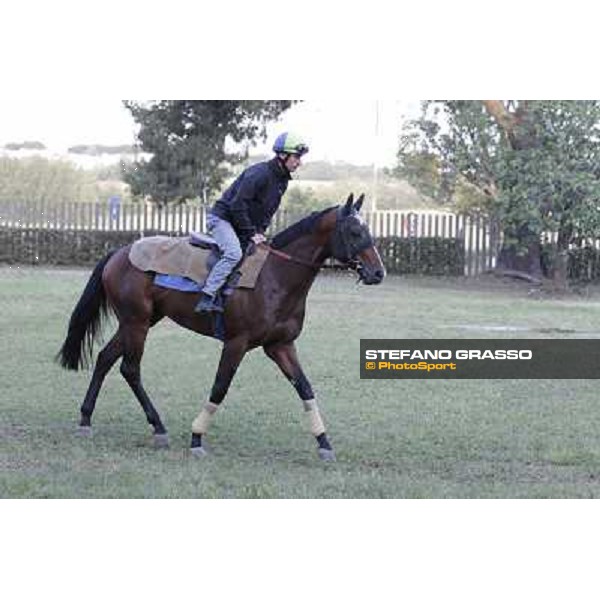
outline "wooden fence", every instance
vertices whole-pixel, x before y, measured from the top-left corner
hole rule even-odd
[[[54,256],[70,254],[48,247],[60,245],[60,239],[70,239],[81,252],[85,244],[78,240],[92,240],[85,232],[119,232],[124,235],[111,236],[101,235],[103,245],[110,239],[136,239],[151,232],[160,232],[175,235],[184,235],[192,231],[205,231],[207,207],[186,205],[160,207],[143,203],[112,205],[105,203],[84,203],[66,202],[53,205],[33,202],[29,203],[0,203],[0,234],[4,233],[4,246],[0,251],[0,260],[6,261],[11,252],[15,253],[23,240],[30,256],[37,256],[42,263],[41,256]],[[494,267],[499,238],[490,223],[482,218],[472,218],[441,212],[377,211],[363,214],[374,237],[379,240],[388,261],[400,269],[392,254],[410,252],[411,260],[415,257],[440,255],[439,249],[446,246],[438,244],[436,252],[421,252],[427,246],[424,239],[456,240],[461,247],[465,275],[476,275]],[[269,233],[276,233],[305,215],[281,209],[276,215]],[[37,238],[44,247],[37,251],[31,246]],[[52,234],[35,234],[36,231],[56,232]],[[8,231],[13,232],[8,243]],[[65,235],[57,235],[62,230]],[[393,240],[406,240],[397,243]]]

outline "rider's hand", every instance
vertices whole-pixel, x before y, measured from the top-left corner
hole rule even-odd
[[[255,244],[257,244],[257,245],[266,241],[266,237],[262,234],[260,233],[256,233],[251,237],[251,241]]]

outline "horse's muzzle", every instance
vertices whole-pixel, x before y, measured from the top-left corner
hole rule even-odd
[[[365,285],[376,285],[381,283],[385,275],[385,271],[381,268],[377,268],[373,269],[367,266],[368,265],[361,264],[357,270],[359,278]]]

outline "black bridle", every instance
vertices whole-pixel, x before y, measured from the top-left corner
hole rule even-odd
[[[349,223],[351,224],[350,218],[358,214],[355,210],[347,213],[345,207],[340,207],[332,242],[332,256],[342,264],[342,268],[354,271],[358,274],[358,283],[364,279],[364,274],[362,265],[359,259],[357,258],[360,253],[368,248],[373,247],[374,243],[372,236],[365,225],[361,224],[361,236],[355,239],[346,229]]]

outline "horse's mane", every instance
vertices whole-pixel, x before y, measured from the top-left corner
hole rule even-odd
[[[317,223],[323,215],[337,208],[336,206],[319,211],[315,211],[277,234],[273,238],[271,242],[271,246],[276,249],[281,249],[299,238],[312,232],[315,228]]]

